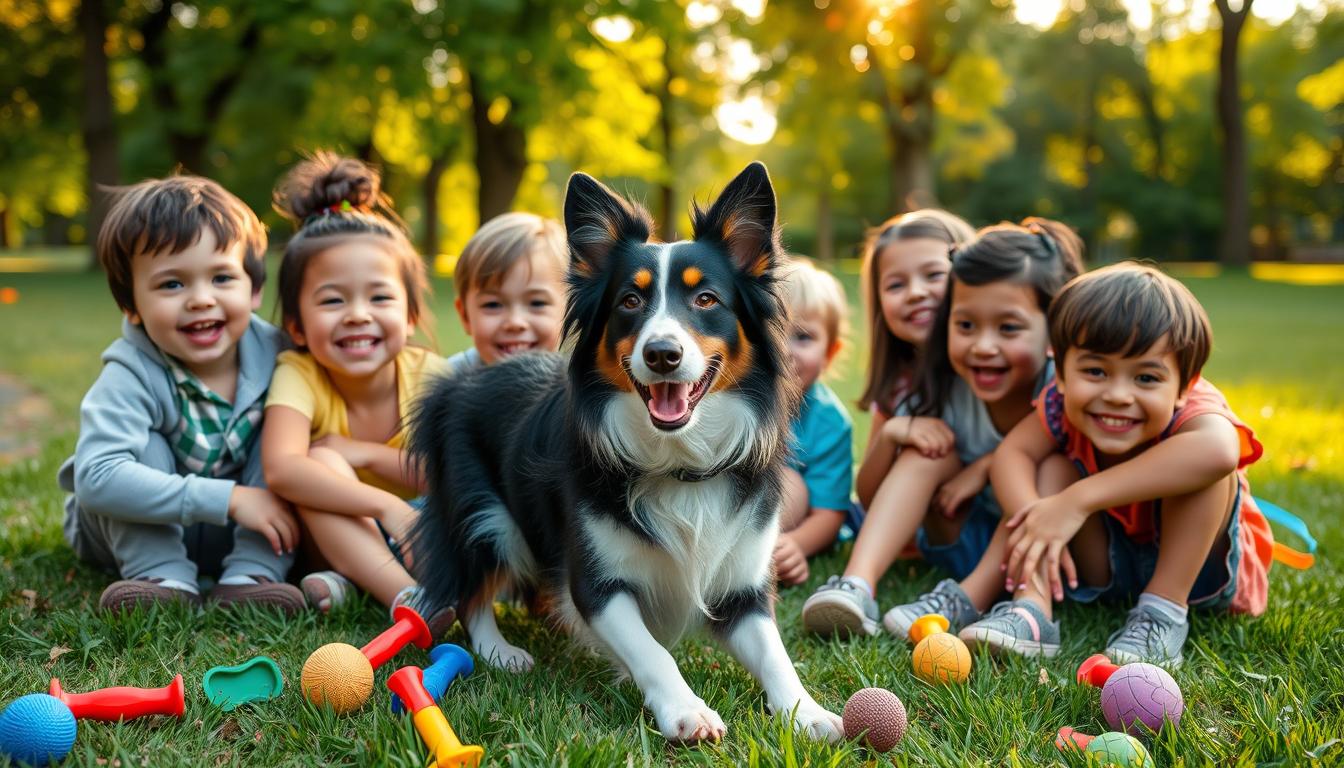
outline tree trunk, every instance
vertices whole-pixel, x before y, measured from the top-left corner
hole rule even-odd
[[[526,168],[526,131],[516,123],[512,111],[496,124],[489,119],[489,100],[482,92],[475,78],[468,75],[472,104],[472,120],[475,136],[474,161],[478,176],[478,205],[479,223],[483,224],[490,219],[511,209]]]
[[[7,249],[12,247],[9,229],[9,210],[7,206],[0,204],[0,248]]]
[[[926,95],[923,105],[914,107],[914,112],[924,114],[910,119],[901,119],[897,124],[888,126],[888,135],[892,158],[889,179],[892,213],[901,213],[937,205],[931,150],[932,138],[932,101]]]
[[[432,158],[428,171],[422,181],[422,202],[424,210],[424,223],[421,246],[421,252],[432,268],[433,262],[439,251],[439,188],[442,177],[449,165],[449,154],[446,150]]]
[[[1222,196],[1223,217],[1219,248],[1219,258],[1224,263],[1241,265],[1249,262],[1250,215],[1246,141],[1239,90],[1238,55],[1239,37],[1253,0],[1244,0],[1240,10],[1233,11],[1226,0],[1214,0],[1222,21],[1219,57],[1219,76],[1216,99],[1218,119],[1222,137]]]
[[[99,187],[116,185],[120,182],[118,140],[109,84],[106,45],[107,18],[102,0],[85,0],[80,5],[78,20],[83,43],[82,72],[83,87],[82,134],[87,157],[86,180],[87,206],[86,242],[91,243],[95,241],[108,209],[107,198]],[[89,269],[95,269],[98,261],[90,248]]]
[[[832,263],[835,257],[834,244],[832,198],[832,190],[829,175],[826,175],[818,185],[818,193],[816,219],[816,239],[814,256],[817,260],[826,263]]]
[[[670,89],[670,85],[673,78],[673,58],[671,54],[671,40],[665,40],[662,60],[664,71],[664,76],[658,87],[659,111],[659,120],[658,125],[661,142],[665,172],[664,179],[658,186],[659,209],[656,217],[659,227],[659,237],[665,242],[674,242],[677,238],[674,211],[674,190],[672,182],[674,171],[673,107],[674,101]]]
[[[1099,86],[1099,75],[1093,65],[1089,64],[1089,76],[1085,97],[1087,102],[1083,106],[1082,133],[1084,183],[1080,196],[1081,208],[1086,212],[1081,224],[1079,233],[1084,242],[1087,252],[1095,254],[1098,245],[1101,226],[1101,219],[1097,201],[1096,179],[1098,163],[1094,159],[1094,148],[1099,148],[1097,129],[1097,94]]]

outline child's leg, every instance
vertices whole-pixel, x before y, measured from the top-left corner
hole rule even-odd
[[[908,450],[901,453],[874,496],[844,572],[845,576],[859,577],[875,590],[878,582],[919,528],[927,513],[934,494],[938,487],[961,470],[961,463],[955,454],[932,460],[916,451]]]
[[[1145,589],[1146,593],[1154,594],[1180,606],[1186,606],[1195,582],[1219,534],[1226,529],[1232,512],[1238,478],[1234,474],[1206,488],[1183,496],[1162,500],[1161,507],[1159,545],[1155,570]]]
[[[307,531],[332,567],[386,605],[390,605],[401,589],[415,585],[415,581],[389,550],[383,535],[372,518],[355,517],[300,507],[298,511]],[[310,451],[310,456],[340,474],[355,479],[356,473],[338,453],[318,446]]]

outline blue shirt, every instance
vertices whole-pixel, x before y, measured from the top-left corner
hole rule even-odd
[[[852,423],[849,414],[833,391],[818,380],[804,394],[798,415],[792,424],[793,442],[793,466],[800,473],[808,490],[810,507],[845,511],[849,508],[853,482]]]

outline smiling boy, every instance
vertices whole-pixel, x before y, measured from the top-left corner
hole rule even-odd
[[[1138,599],[1123,628],[1112,635],[1105,652],[1116,663],[1139,661],[1178,664],[1188,631],[1189,605],[1257,615],[1265,610],[1273,543],[1268,524],[1251,497],[1245,469],[1263,453],[1252,431],[1234,415],[1220,391],[1199,376],[1213,345],[1210,325],[1202,306],[1182,284],[1151,267],[1126,262],[1079,276],[1059,293],[1049,309],[1050,340],[1058,361],[1056,383],[1043,392],[1037,404],[1038,419],[1025,420],[1007,436],[994,457],[990,478],[1007,510],[1015,511],[1006,563],[1007,587],[1049,614],[1051,600],[1065,595],[1060,573],[1069,583],[1068,596],[1083,603],[1103,598]],[[983,621],[974,640],[997,650],[1029,652],[1022,641],[1031,634],[1025,612],[1004,616],[994,627]],[[1037,466],[1054,452],[1068,457],[1083,477],[1059,493],[1040,499],[1032,481]]]
[[[102,353],[103,370],[82,401],[80,432],[74,455],[60,468],[59,483],[68,493],[64,525],[66,539],[79,557],[117,572],[121,578],[102,591],[100,609],[116,612],[131,606],[170,601],[200,604],[198,575],[219,576],[210,598],[217,604],[255,603],[293,612],[305,607],[301,592],[285,582],[299,530],[290,507],[267,490],[262,477],[258,436],[263,403],[281,341],[280,331],[255,316],[264,282],[265,231],[252,210],[213,181],[189,175],[139,183],[120,191],[99,234],[95,250],[123,316],[122,336]]]

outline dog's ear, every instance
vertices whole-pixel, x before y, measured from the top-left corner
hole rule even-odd
[[[776,215],[776,198],[767,170],[761,162],[753,162],[729,183],[706,212],[695,206],[692,213],[694,239],[700,241],[717,241],[727,246],[734,262],[739,269],[753,276],[763,275],[776,263],[782,250],[778,238]]]
[[[564,215],[573,266],[584,273],[592,274],[604,271],[610,251],[621,241],[647,242],[652,225],[644,209],[630,203],[587,174],[574,172],[569,181],[564,206]]]

